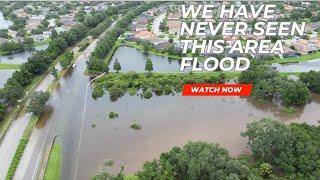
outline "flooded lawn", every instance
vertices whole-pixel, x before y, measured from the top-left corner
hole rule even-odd
[[[15,64],[21,64],[27,61],[27,60],[32,54],[33,53],[38,50],[43,50],[47,48],[49,46],[47,45],[42,45],[40,46],[35,46],[35,48],[31,50],[27,50],[23,52],[7,55],[1,55],[0,58],[0,63]]]
[[[290,64],[281,65],[276,63],[271,65],[274,67],[280,72],[308,72],[312,70],[316,71],[320,71],[320,59],[315,59],[317,60],[313,60],[302,62]]]
[[[15,70],[0,70],[0,88],[2,88],[6,82],[8,78],[10,78],[14,71],[15,73]]]
[[[125,166],[126,173],[132,173],[141,169],[144,162],[158,157],[163,152],[169,151],[174,146],[181,146],[185,144],[189,141],[206,141],[214,143],[218,143],[229,150],[230,154],[234,156],[246,152],[246,139],[241,137],[240,133],[245,130],[248,122],[266,117],[275,118],[287,123],[292,122],[306,122],[310,124],[315,124],[319,120],[320,108],[320,95],[313,95],[314,100],[303,108],[299,109],[297,113],[290,115],[281,112],[271,105],[254,104],[245,98],[233,97],[182,97],[179,93],[174,96],[153,96],[150,100],[141,99],[140,96],[132,96],[126,95],[115,102],[110,101],[108,95],[96,100],[89,98],[85,118],[85,125],[83,135],[78,171],[80,179],[89,179],[101,169],[105,160],[114,160],[115,164],[118,169],[113,169],[113,173],[118,171],[121,164]],[[143,129],[136,131],[129,128],[130,124],[137,121]],[[119,113],[119,119],[109,119],[108,113],[112,111]],[[94,129],[91,124],[97,124]]]

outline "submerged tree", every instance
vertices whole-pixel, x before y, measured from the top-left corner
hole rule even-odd
[[[153,64],[151,60],[150,59],[149,57],[146,62],[145,69],[147,71],[150,73],[152,70],[153,72]]]
[[[113,68],[117,73],[121,70],[121,66],[117,58],[116,57]]]

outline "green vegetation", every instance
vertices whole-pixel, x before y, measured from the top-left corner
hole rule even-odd
[[[318,93],[316,94],[320,94],[320,72],[312,71],[311,71],[307,73],[301,73],[299,77],[302,82],[306,84],[309,89],[313,92]]]
[[[61,178],[61,154],[62,150],[61,148],[61,144],[56,143],[54,144],[53,145],[50,154],[48,162],[48,166],[47,166],[44,179],[47,180],[60,180]]]
[[[281,64],[296,63],[305,61],[309,61],[315,59],[319,59],[320,57],[320,52],[317,52],[309,54],[298,56],[300,57],[293,57],[281,59],[282,58],[276,58],[272,60],[268,61],[266,61],[264,62],[268,64],[277,63]]]
[[[96,86],[93,88],[92,97],[95,99],[99,98],[97,97],[102,97],[104,95],[104,91],[102,86],[100,85],[101,86]]]
[[[104,60],[108,54],[113,48],[119,36],[124,33],[125,30],[128,25],[133,19],[135,17],[148,9],[153,7],[161,3],[162,2],[153,2],[149,3],[144,3],[138,6],[131,6],[136,8],[132,9],[127,13],[119,19],[115,26],[106,33],[99,41],[94,51],[93,51],[89,60],[87,63],[89,73],[94,74],[102,73],[103,72],[108,72],[105,70],[109,70],[105,67],[107,67],[109,63]]]
[[[67,69],[71,64],[71,61],[72,63],[74,57],[74,53],[72,51],[68,51],[66,52],[61,56],[59,57],[59,61],[61,66],[63,69]]]
[[[140,124],[136,122],[135,122],[131,124],[130,127],[131,129],[136,130],[141,130],[141,128],[142,128]]]
[[[239,83],[251,83],[254,85],[252,95],[255,99],[261,102],[271,102],[275,100],[279,100],[286,106],[301,106],[306,104],[310,99],[310,95],[306,85],[299,81],[288,80],[287,78],[280,77],[280,75],[277,71],[266,65],[262,65],[252,64],[250,68],[246,71],[242,72],[239,77]]]
[[[0,70],[3,69],[19,69],[20,67],[20,65],[18,64],[6,64],[0,63]]]
[[[118,117],[118,113],[114,112],[110,112],[109,115],[109,119],[119,118]]]
[[[127,73],[109,73],[105,76],[99,79],[95,83],[95,87],[102,87],[108,91],[112,101],[115,101],[122,96],[127,92],[130,92],[131,96],[138,92],[138,90],[142,90],[144,98],[151,98],[152,94],[154,93],[159,96],[164,94],[168,95],[174,93],[181,92],[184,84],[201,83],[224,83],[227,77],[224,73],[190,73],[186,74],[182,73],[145,73],[147,74],[141,73],[129,72]],[[234,76],[231,73],[230,76]]]
[[[39,91],[37,92],[36,92],[32,95],[31,99],[27,108],[27,111],[34,114],[35,115],[40,115],[40,114],[43,110],[46,103],[49,99],[50,98],[50,94],[49,92]]]
[[[151,60],[150,59],[149,57],[146,62],[145,69],[147,71],[150,73],[152,70],[153,72],[153,64]]]
[[[20,140],[17,148],[12,161],[11,162],[9,169],[7,173],[6,179],[9,180],[13,179],[15,172],[18,166],[20,160],[23,154],[28,142],[32,132],[38,120],[39,116],[32,116]]]
[[[91,127],[94,128],[96,127],[96,124],[92,124]]]
[[[117,73],[121,70],[121,65],[117,58],[116,58],[114,63],[113,68]]]
[[[161,154],[159,159],[146,162],[141,170],[135,174],[130,176],[140,180],[153,179],[258,179],[317,179],[320,175],[320,167],[318,163],[320,156],[318,151],[320,147],[320,127],[304,124],[298,124],[294,123],[286,125],[278,121],[267,119],[253,122],[247,125],[247,130],[241,134],[248,139],[248,145],[252,153],[249,155],[241,155],[238,157],[231,157],[227,150],[218,145],[204,142],[190,142],[182,147],[173,147],[171,151],[167,152]],[[93,179],[126,179],[122,169],[116,176],[111,175],[107,168]],[[102,178],[103,176],[109,178]]]

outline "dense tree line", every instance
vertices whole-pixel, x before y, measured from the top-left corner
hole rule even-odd
[[[123,166],[117,175],[113,175],[108,172],[108,168],[105,168],[103,172],[93,178],[98,180],[113,179],[157,180],[164,179],[178,180],[219,179],[233,180],[248,179],[260,180],[265,179],[318,179],[320,176],[320,168],[319,164],[320,158],[320,127],[304,124],[298,124],[294,123],[286,125],[278,121],[267,119],[262,120],[251,123],[247,125],[247,130],[241,135],[248,138],[248,145],[251,151],[250,155],[242,155],[238,157],[230,157],[227,150],[218,145],[204,142],[190,142],[182,147],[173,147],[170,152],[161,153],[160,158],[152,161],[145,162],[142,169],[134,175],[126,176],[123,172]]]
[[[128,73],[119,74],[115,73],[110,73],[106,76],[98,80],[93,91],[93,97],[97,98],[103,95],[105,89],[109,92],[110,98],[113,102],[116,100],[127,92],[131,95],[136,95],[142,89],[142,97],[146,98],[150,98],[153,93],[159,96],[162,95],[167,95],[181,92],[184,84],[205,83],[216,83],[220,84],[225,82],[226,80],[225,74],[221,73],[219,75],[210,73],[204,74],[191,73],[187,74],[160,74],[128,72]],[[151,96],[149,95],[152,91]]]
[[[103,38],[99,40],[95,49],[92,53],[90,58],[88,62],[87,63],[89,72],[92,73],[96,73],[107,72],[105,71],[109,69],[107,67],[106,69],[107,63],[104,59],[109,52],[112,48],[120,35],[124,32],[130,22],[137,16],[148,9],[157,5],[162,2],[152,2],[148,3],[144,3],[138,6],[134,9],[129,12],[119,20],[113,28],[107,32]]]
[[[310,99],[310,95],[308,90],[305,84],[300,81],[289,80],[286,78],[280,76],[279,72],[278,72],[270,66],[257,64],[253,63],[250,68],[246,71],[241,72],[239,79],[240,83],[253,83],[253,90],[252,95],[256,100],[264,102],[271,102],[275,100],[280,100],[284,105],[289,106],[301,106],[306,104]]]
[[[85,24],[79,23],[73,27],[70,31],[62,33],[53,38],[46,50],[42,50],[35,53],[30,57],[28,58],[27,62],[21,65],[20,70],[13,73],[12,77],[8,79],[4,86],[4,88],[0,89],[0,104],[1,108],[0,112],[0,119],[2,119],[5,113],[1,113],[3,111],[3,107],[11,107],[17,104],[18,100],[24,96],[24,90],[32,81],[35,76],[40,75],[48,71],[48,69],[52,62],[62,54],[63,54],[68,47],[72,47],[76,43],[83,39],[88,33],[91,28],[94,27],[93,25],[87,26]],[[113,13],[117,13],[121,7],[128,6],[126,2],[125,4],[118,8],[117,6],[108,8],[107,10],[103,12],[106,16]],[[130,3],[128,4],[132,5],[135,3]],[[99,23],[105,19],[100,19],[101,20]]]

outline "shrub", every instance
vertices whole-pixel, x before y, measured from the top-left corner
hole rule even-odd
[[[146,99],[150,99],[151,98],[153,94],[151,90],[147,89],[149,90],[144,91],[143,93],[143,97]]]
[[[142,126],[141,128],[141,125],[136,122],[135,122],[131,124],[130,127],[131,129],[136,130],[141,130]]]
[[[115,112],[110,112],[109,115],[110,120],[111,119],[116,118],[118,118],[118,114]]]
[[[104,95],[104,91],[102,86],[100,85],[96,85],[98,86],[95,86],[92,93],[92,97],[95,99],[99,97],[102,97]]]

